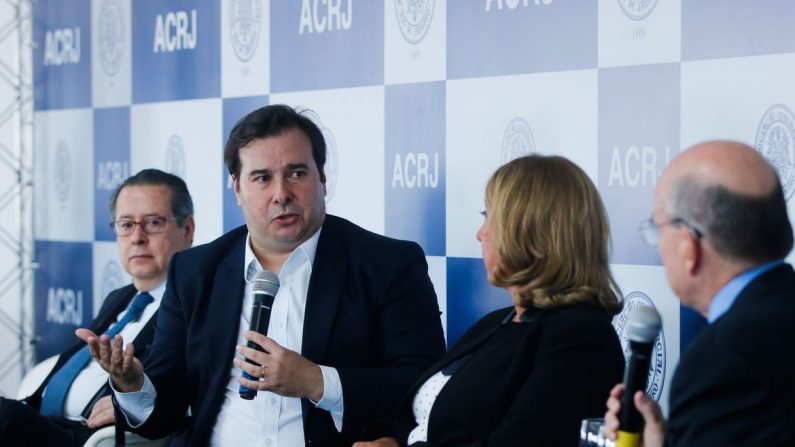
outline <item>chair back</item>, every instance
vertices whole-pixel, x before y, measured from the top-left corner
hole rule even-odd
[[[57,362],[59,355],[54,355],[37,364],[25,374],[19,386],[17,393],[17,399],[21,400],[33,394],[41,385],[52,370]]]

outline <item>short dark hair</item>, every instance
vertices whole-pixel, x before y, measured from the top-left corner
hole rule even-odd
[[[720,185],[708,184],[692,177],[686,177],[677,183],[671,216],[684,219],[704,233],[716,251],[728,259],[761,263],[784,258],[793,247],[793,234],[787,211],[786,203],[780,182],[776,180],[776,187],[767,195],[758,197],[746,195],[731,191]]]
[[[180,228],[184,225],[186,218],[194,213],[192,198],[185,183],[180,177],[157,169],[144,169],[124,181],[113,193],[109,202],[109,207],[112,219],[115,219],[115,212],[117,200],[120,193],[125,187],[132,186],[165,186],[171,191],[170,204],[170,211],[176,219],[176,223]]]
[[[240,176],[241,165],[239,154],[240,149],[255,139],[259,139],[277,136],[288,130],[299,129],[308,137],[312,147],[312,156],[320,175],[321,182],[325,183],[326,179],[324,169],[326,158],[326,144],[321,130],[309,116],[312,112],[306,108],[298,110],[283,104],[264,106],[250,113],[237,122],[231,131],[224,150],[224,161],[230,175],[236,179]]]

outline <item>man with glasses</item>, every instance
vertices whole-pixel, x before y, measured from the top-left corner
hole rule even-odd
[[[795,338],[795,271],[783,260],[793,247],[793,237],[782,186],[774,168],[754,148],[735,142],[713,141],[697,145],[678,156],[663,173],[656,187],[653,217],[640,227],[646,243],[657,245],[671,286],[684,305],[698,311],[710,324],[698,334],[682,355],[670,391],[670,417],[666,423],[657,403],[639,391],[632,397],[644,420],[643,442],[645,446],[733,446],[742,445],[795,446],[795,357],[791,353]],[[623,386],[617,384],[607,401],[606,434],[614,440],[620,424],[618,417]]]
[[[194,231],[193,204],[185,183],[179,177],[154,169],[146,169],[127,179],[113,194],[110,202],[111,226],[116,236],[122,265],[127,273],[132,276],[132,284],[113,291],[107,297],[90,327],[95,333],[120,334],[127,340],[133,340],[135,355],[140,356],[153,338],[155,315],[165,290],[165,280],[170,259],[175,252],[191,247]],[[97,428],[114,422],[114,413],[108,386],[108,375],[90,356],[84,342],[79,341],[60,355],[52,371],[34,393],[22,401],[0,398],[0,445],[23,445],[32,441],[37,445],[80,446]]]

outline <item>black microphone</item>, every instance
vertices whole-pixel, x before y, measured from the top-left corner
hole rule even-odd
[[[265,335],[267,334],[272,305],[280,285],[278,276],[271,271],[263,270],[256,274],[252,282],[253,298],[251,317],[249,330]],[[239,391],[240,397],[247,400],[253,399],[257,394],[257,390],[251,390],[240,384]],[[263,352],[265,351],[257,344],[251,341],[247,341],[247,347]],[[253,377],[243,370],[243,377],[250,380],[259,380],[259,377]],[[247,358],[245,362],[256,365],[260,365],[259,364]]]
[[[631,353],[626,365],[624,377],[624,391],[621,401],[620,428],[615,447],[637,447],[640,442],[640,436],[644,423],[642,416],[635,407],[633,400],[634,394],[639,390],[645,392],[649,373],[649,367],[653,348],[662,324],[660,316],[654,308],[647,306],[642,306],[635,309],[629,318],[627,329]]]

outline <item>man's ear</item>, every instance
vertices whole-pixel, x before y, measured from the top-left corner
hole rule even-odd
[[[680,254],[682,257],[686,271],[691,276],[696,276],[699,272],[703,262],[703,248],[700,240],[696,237],[686,228],[682,228],[683,233],[681,242],[680,243]]]
[[[240,201],[239,196],[240,192],[239,177],[237,176],[231,176],[233,189],[236,199],[238,206],[240,206]]]
[[[192,245],[195,231],[195,221],[192,215],[189,215],[185,220],[183,226],[185,233],[185,239],[187,242],[189,248]]]

